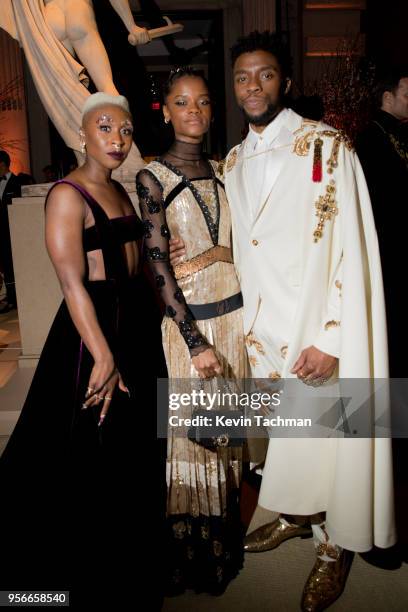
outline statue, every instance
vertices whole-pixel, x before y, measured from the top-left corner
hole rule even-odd
[[[79,164],[83,161],[79,146],[78,134],[81,121],[81,110],[86,99],[90,95],[86,88],[88,81],[85,71],[86,68],[97,89],[113,95],[119,95],[114,83],[108,56],[98,31],[93,10],[92,0],[1,0],[0,26],[19,42],[24,51],[33,79],[46,111],[68,147],[74,150]],[[112,6],[121,18],[129,33],[129,43],[134,44],[145,44],[152,37],[181,30],[181,26],[162,28],[160,33],[149,32],[135,23],[127,0],[109,0]],[[134,178],[138,170],[145,165],[135,143],[126,161],[114,177],[123,182],[134,182]]]
[[[120,95],[114,84],[108,56],[98,31],[92,4],[92,0],[43,0],[45,7],[44,13],[46,21],[58,39],[72,56],[76,55],[87,70],[98,91],[104,92],[113,95]],[[151,39],[146,29],[138,27],[135,23],[127,0],[110,0],[110,3],[119,15],[129,32],[135,40],[135,44],[145,44]]]

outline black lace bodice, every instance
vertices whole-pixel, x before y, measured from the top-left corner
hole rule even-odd
[[[137,176],[136,183],[141,212],[145,227],[145,235],[146,255],[155,278],[156,283],[166,307],[166,315],[170,317],[176,322],[192,356],[196,355],[208,348],[209,344],[198,329],[181,290],[178,285],[169,261],[169,245],[170,233],[167,225],[163,195],[163,187],[154,174],[147,169],[142,169]],[[213,178],[210,164],[203,156],[201,150],[201,144],[193,144],[176,141],[161,160],[168,162],[188,179],[206,178]]]

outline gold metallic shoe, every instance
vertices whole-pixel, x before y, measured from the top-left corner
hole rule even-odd
[[[339,598],[344,589],[353,558],[353,553],[344,549],[336,550],[336,548],[327,544],[320,544],[317,551],[321,555],[326,555],[337,560],[333,561],[324,561],[318,557],[306,583],[303,592],[301,604],[301,608],[303,612],[319,612],[328,608],[335,600]]]
[[[249,534],[244,539],[244,552],[261,552],[277,548],[282,542],[291,538],[296,537],[306,538],[312,536],[312,530],[310,526],[301,526],[293,524],[284,524],[278,518],[271,523],[263,525]]]

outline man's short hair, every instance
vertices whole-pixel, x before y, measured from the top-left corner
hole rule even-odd
[[[281,71],[283,79],[291,77],[292,71],[292,62],[289,50],[287,46],[278,35],[269,31],[260,32],[255,30],[246,36],[238,39],[236,43],[230,49],[232,68],[236,61],[242,54],[263,50],[275,56],[278,61]]]
[[[404,78],[408,78],[408,66],[402,67],[394,68],[386,72],[380,73],[375,89],[375,93],[377,105],[380,106],[382,105],[383,93],[388,92],[395,93],[399,85],[400,80]]]
[[[4,150],[0,150],[0,163],[4,163],[8,168],[10,166],[11,160],[9,154],[5,151]]]

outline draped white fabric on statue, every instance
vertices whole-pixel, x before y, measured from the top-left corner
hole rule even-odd
[[[79,161],[81,161],[78,132],[81,122],[81,109],[86,99],[90,94],[82,82],[87,83],[83,68],[70,54],[56,37],[46,20],[43,0],[1,0],[2,6],[0,18],[0,28],[6,29],[10,34],[18,39],[24,51],[36,87],[46,111],[67,145],[74,150]],[[136,146],[134,144],[128,158],[121,168],[116,178],[120,180],[134,182],[135,173],[145,165]]]

